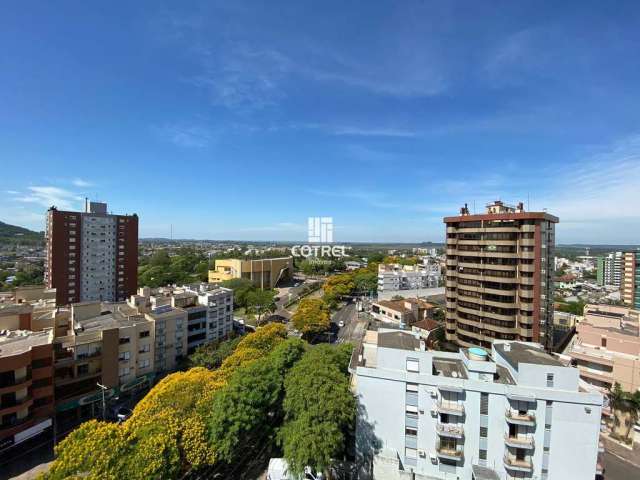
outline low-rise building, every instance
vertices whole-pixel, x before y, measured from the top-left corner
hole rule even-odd
[[[453,353],[425,350],[424,343],[415,335],[405,331],[381,329],[367,333],[364,344],[354,354],[351,366],[353,387],[357,396],[356,453],[361,479],[407,480],[458,479],[463,480],[529,478],[545,480],[592,479],[603,470],[598,461],[602,394],[579,391],[578,370],[565,366],[535,343],[494,341],[490,352],[476,346]]]
[[[225,259],[215,260],[215,269],[209,270],[208,277],[210,283],[218,283],[236,278],[241,278],[250,280],[258,287],[265,289],[270,289],[276,287],[281,280],[292,277],[293,273],[293,257],[283,257],[279,258],[270,258],[250,260],[234,259]]]
[[[94,417],[100,412],[102,396],[98,384],[102,385],[108,389],[105,393],[107,399],[122,393],[130,393],[148,388],[155,377],[154,356],[154,324],[124,303],[104,304],[97,302],[85,302],[71,305],[70,327],[66,336],[58,337],[54,339],[54,355],[56,410],[64,420],[77,420],[83,418]]]
[[[441,276],[439,264],[435,263],[424,265],[379,264],[378,268],[378,292],[397,292],[409,290],[415,290],[438,287]]]
[[[372,303],[370,314],[377,320],[389,324],[395,324],[401,326],[410,326],[420,321],[432,318],[436,307],[430,303],[420,299],[413,298],[408,299],[394,300],[379,300]]]
[[[576,336],[570,349],[566,352],[572,359],[572,363],[578,367],[581,379],[605,391],[609,390],[617,381],[625,391],[634,392],[640,388],[640,337],[639,320],[640,312],[624,307],[605,305],[586,305],[584,309],[584,319],[576,325]]]
[[[54,396],[52,354],[53,331],[34,332],[19,330],[12,331],[2,330],[0,334],[0,452],[32,437],[51,427],[54,408]]]

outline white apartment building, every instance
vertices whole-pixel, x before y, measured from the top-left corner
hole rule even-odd
[[[620,286],[623,273],[623,259],[624,255],[623,252],[612,252],[605,256],[598,258],[598,284],[605,285]]]
[[[425,351],[424,344],[409,332],[381,328],[376,332],[367,332],[363,345],[354,355],[351,367],[353,384],[358,401],[356,445],[361,478],[381,480],[425,480],[429,479],[500,480],[523,478],[545,480],[592,480],[602,469],[598,462],[600,421],[603,398],[599,393],[581,392],[578,387],[578,370],[565,366],[534,343],[495,341],[490,352],[474,346],[456,353]]]
[[[115,216],[106,215],[106,206],[103,204],[105,211],[98,210],[99,213],[89,212],[83,214],[80,239],[81,243],[80,290],[80,302],[95,300],[116,301],[116,264],[114,260],[117,256],[116,233],[117,229]]]
[[[437,263],[432,263],[425,265],[380,264],[378,268],[378,292],[395,292],[403,290],[414,290],[437,287],[441,276],[440,267]]]

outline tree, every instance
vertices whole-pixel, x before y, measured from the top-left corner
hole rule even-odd
[[[315,298],[307,298],[301,300],[296,311],[292,317],[292,321],[295,328],[307,337],[326,331],[330,325],[330,314],[323,301],[323,300]]]
[[[267,313],[273,313],[276,309],[275,298],[276,294],[276,290],[259,290],[257,289],[248,293],[246,299],[246,304],[247,312],[253,315],[257,315],[257,323],[260,324],[263,315]]]
[[[256,362],[237,370],[231,378],[228,387],[215,394],[210,408],[208,420],[209,442],[219,458],[228,463],[247,452],[250,447],[263,442],[272,435],[282,419],[282,405],[284,375],[304,353],[304,343],[298,339],[290,339],[280,343],[262,362]]]
[[[209,343],[199,346],[193,354],[188,357],[188,364],[190,368],[197,367],[203,367],[211,370],[219,368],[225,359],[234,353],[236,348],[242,339],[242,337],[237,337],[222,341]]]
[[[308,351],[286,376],[285,383],[285,397],[283,407],[285,415],[285,422],[278,435],[286,459],[292,471],[301,475],[306,465],[317,471],[325,471],[337,456],[344,452],[346,435],[352,427],[355,416],[356,402],[349,388],[349,378],[345,361],[350,354],[350,346],[338,348],[322,345]]]

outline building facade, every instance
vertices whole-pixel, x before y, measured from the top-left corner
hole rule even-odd
[[[485,214],[470,214],[466,206],[462,208],[459,216],[443,218],[446,225],[446,338],[463,346],[479,345],[488,348],[495,339],[541,342],[551,349],[553,321],[553,288],[555,229],[558,218],[544,212],[525,212],[523,204],[512,207],[497,201],[488,205]]]
[[[398,325],[404,327],[408,327],[420,321],[428,319],[432,319],[435,311],[435,306],[423,300],[414,298],[399,300],[379,300],[372,303],[370,313],[373,318],[384,323]]]
[[[639,322],[640,312],[624,307],[608,305],[586,305],[584,309],[584,319],[576,324],[576,337],[570,348],[566,353],[572,358],[572,363],[578,367],[581,379],[605,392],[611,389],[615,383],[619,383],[624,391],[634,392],[640,388],[640,335]]]
[[[52,358],[52,345],[53,335],[52,331],[34,333],[22,330],[10,332],[5,330],[0,335],[0,452],[16,445],[38,434],[51,427],[54,408],[54,395]]]
[[[628,306],[635,309],[640,309],[640,254],[636,252],[625,252],[623,258],[623,265],[621,285],[621,296],[624,303]]]
[[[138,215],[114,215],[107,213],[107,204],[88,201],[84,212],[62,211],[53,206],[47,211],[45,281],[47,288],[56,288],[56,301],[60,305],[90,301],[124,301],[130,295],[134,294],[137,288],[138,242]]]
[[[623,268],[623,259],[624,255],[623,252],[613,252],[605,256],[597,257],[597,284],[603,286],[615,286],[619,287],[621,284]]]
[[[396,292],[410,290],[415,290],[438,287],[441,275],[439,265],[435,263],[430,264],[416,265],[384,264],[378,266],[378,293],[391,292]]]
[[[367,332],[366,340],[352,361],[353,384],[358,400],[358,416],[356,426],[356,450],[361,479],[389,480],[476,479],[506,480],[524,478],[545,480],[592,479],[603,470],[598,462],[600,422],[603,397],[598,393],[579,392],[578,371],[561,363],[543,351],[540,345],[531,343],[495,341],[490,351],[475,347],[455,353],[424,350],[424,343],[409,332],[380,329],[376,332]]]
[[[269,289],[276,287],[279,281],[285,279],[290,278],[293,274],[293,257],[282,257],[280,258],[269,258],[252,260],[232,259],[225,259],[215,260],[215,266],[214,270],[209,270],[208,277],[210,283],[218,283],[236,278],[242,278],[252,281],[257,287]]]

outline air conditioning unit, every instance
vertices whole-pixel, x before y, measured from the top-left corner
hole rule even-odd
[[[431,415],[434,416],[434,417],[438,415],[437,407],[435,406],[433,406],[431,410]]]
[[[426,452],[423,450],[418,450],[418,455],[419,453],[420,458],[426,458]]]
[[[431,390],[430,393],[431,398],[437,398],[437,392],[435,390]]]
[[[436,464],[438,463],[438,459],[436,455],[432,453],[430,453],[429,456],[432,464]]]

